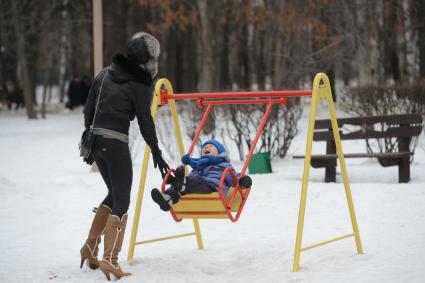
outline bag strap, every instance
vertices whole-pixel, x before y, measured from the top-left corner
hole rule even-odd
[[[108,70],[106,70],[101,83],[98,96],[96,105],[95,110],[95,111],[92,123],[90,127],[90,129],[93,129],[93,127],[95,120],[97,112],[99,102],[101,93],[102,91],[103,84]]]

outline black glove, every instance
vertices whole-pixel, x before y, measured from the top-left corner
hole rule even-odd
[[[247,175],[245,175],[239,178],[239,184],[240,188],[244,189],[249,188],[250,188],[252,184],[252,179]]]
[[[88,165],[92,165],[94,162],[94,160],[92,155],[91,153],[88,157],[83,159],[83,161],[87,163]]]
[[[170,169],[169,165],[168,165],[162,157],[162,154],[160,150],[158,149],[153,151],[152,151],[154,166],[154,168],[158,168],[163,178],[164,178],[167,173]]]

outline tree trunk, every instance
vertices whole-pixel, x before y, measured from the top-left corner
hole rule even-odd
[[[421,0],[413,0],[414,5],[416,14],[417,27],[417,31],[418,39],[417,43],[419,51],[419,73],[421,78],[425,78],[425,1]]]
[[[69,45],[69,21],[68,4],[68,0],[62,0],[61,23],[60,41],[59,54],[59,80],[58,85],[59,83],[59,94],[60,102],[63,103],[64,101],[65,91],[64,86],[65,88],[65,80],[67,64],[67,48]]]
[[[229,60],[231,56],[230,53],[231,47],[229,43],[230,39],[230,28],[229,19],[224,25],[222,34],[221,35],[222,39],[221,40],[222,42],[220,54],[220,58],[221,62],[220,63],[219,82],[219,86],[222,88],[227,89],[231,89],[231,85],[230,66],[230,62]]]
[[[382,0],[376,2],[365,0],[361,0],[359,5],[357,8],[356,23],[356,27],[358,31],[357,40],[357,51],[356,58],[358,69],[358,82],[360,86],[374,82],[380,81],[380,63],[379,65],[380,58],[379,45],[378,47],[380,34],[379,33],[373,34],[371,31],[370,26],[374,26],[375,22],[381,21],[383,16],[382,5]]]
[[[384,13],[384,28],[383,32],[384,40],[384,60],[385,80],[392,79],[396,82],[399,82],[401,79],[399,60],[397,49],[397,25],[397,9],[395,5],[389,1],[384,1],[384,11],[387,13]]]
[[[216,46],[214,36],[212,22],[212,16],[215,10],[213,1],[203,0],[197,1],[200,21],[200,37],[198,49],[199,78],[198,85],[198,92],[210,92],[214,89],[215,73],[215,54],[214,50]],[[215,118],[214,111],[212,111],[209,118],[206,123],[203,130],[205,134],[214,134],[215,126]]]
[[[252,23],[247,23],[247,51],[248,67],[249,85],[249,89],[255,91],[259,90],[258,89],[258,84],[256,72],[257,71],[256,66],[256,53],[254,47],[254,35],[255,31],[254,26]]]
[[[6,26],[4,22],[4,13],[3,9],[0,9],[0,57],[0,92],[2,91],[3,83],[4,83],[6,78],[4,77],[5,72],[4,68],[5,64],[3,54],[5,50],[6,42],[6,32],[5,30]]]
[[[214,10],[211,3],[214,2],[204,0],[197,1],[198,5],[200,22],[200,44],[198,48],[199,52],[198,53],[199,72],[198,91],[203,92],[208,92],[213,90],[214,83],[215,65],[214,55],[215,41],[213,33],[213,29],[211,21],[211,14]]]
[[[229,16],[229,27],[228,46],[229,44],[228,52],[226,55],[228,58],[229,80],[230,88],[232,90],[237,90],[239,87],[239,74],[240,76],[239,67],[240,69],[239,59],[238,55],[240,46],[237,37],[237,26],[234,20]]]
[[[43,119],[46,118],[46,110],[47,92],[49,80],[49,66],[47,65],[44,71],[43,77],[43,93],[42,97],[41,114]]]
[[[12,18],[14,29],[15,35],[22,35],[16,37],[17,41],[17,52],[18,68],[18,72],[17,76],[22,83],[23,90],[27,115],[29,119],[36,119],[37,115],[33,105],[33,91],[31,87],[32,85],[29,72],[28,64],[26,56],[25,47],[25,41],[23,28],[19,18],[18,9],[17,5],[18,5],[17,1],[12,1]]]
[[[48,89],[48,95],[47,101],[50,105],[52,97],[53,80],[52,69],[50,69],[49,72]]]
[[[416,63],[417,54],[416,45],[417,45],[412,25],[412,11],[410,5],[410,0],[403,0],[402,7],[403,11],[402,16],[403,14],[403,19],[404,29],[403,40],[404,44],[400,54],[403,59],[403,81],[409,82],[413,82],[417,77],[417,72],[415,67]]]
[[[282,31],[282,27],[277,27],[276,29],[273,46],[273,54],[271,59],[273,66],[273,72],[272,87],[275,91],[281,89],[282,85],[283,72],[284,64],[283,66],[284,50],[284,45]],[[285,1],[280,1],[277,5],[277,11],[279,11],[279,14],[282,14],[285,6]]]
[[[39,57],[38,64],[43,65],[42,71],[43,75],[43,89],[41,107],[41,112],[42,118],[46,118],[46,105],[49,99],[49,89],[51,89],[50,85],[51,75],[51,69],[53,65],[54,59],[54,54],[41,52],[43,54]],[[51,41],[51,37],[47,34],[41,34],[40,50],[44,51],[45,50],[51,50],[52,48]]]
[[[183,70],[183,60],[184,44],[181,39],[185,36],[184,35],[179,29],[178,31],[176,31],[177,35],[178,35],[175,42],[175,51],[174,49],[175,54],[172,56],[175,56],[176,61],[175,68],[176,75],[176,79],[175,83],[177,92],[182,92],[183,90],[184,73]]]
[[[283,58],[282,60],[283,54],[283,38],[281,34],[280,34],[275,38],[274,49],[273,68],[273,89],[278,91],[281,87],[282,80],[283,74]]]
[[[256,42],[255,47],[257,51],[258,49],[258,57],[256,61],[256,73],[257,77],[258,87],[261,90],[266,90],[266,78],[268,74],[266,71],[266,55],[267,51],[266,45],[267,37],[264,32],[258,32],[255,40],[254,41]]]
[[[363,35],[357,35],[358,38],[357,43],[358,46],[356,55],[358,64],[358,84],[361,85],[366,84],[370,82],[371,77],[369,76],[370,64],[368,64],[367,48],[361,42]],[[363,0],[357,10],[356,20],[357,28],[359,30],[359,34],[365,28],[366,24],[366,10],[367,8],[365,4],[367,0]],[[366,40],[364,42],[368,43],[370,41]],[[367,33],[364,35],[367,36]]]

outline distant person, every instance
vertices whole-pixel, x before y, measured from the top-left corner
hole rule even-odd
[[[68,100],[66,104],[65,103],[65,107],[71,110],[80,105],[82,105],[83,96],[85,91],[83,82],[81,80],[80,76],[76,75],[74,75],[71,79],[69,84],[68,93]]]
[[[14,104],[15,102],[15,110],[17,110],[20,108],[24,108],[25,106],[25,102],[24,97],[23,90],[19,84],[20,83],[17,83],[15,89]]]
[[[6,100],[5,94],[6,95],[2,84],[0,84],[0,110],[1,110],[4,108],[2,107],[7,105]]]
[[[7,80],[5,84],[5,88],[3,96],[4,96],[4,101],[7,106],[10,111],[15,103],[15,110],[18,110],[19,108],[24,106],[24,99],[23,92],[19,85],[12,80]]]
[[[150,34],[141,32],[134,35],[127,45],[127,55],[117,54],[112,58],[112,64],[102,70],[95,79],[90,90],[84,110],[85,129],[89,129],[93,123],[92,128],[95,134],[94,144],[92,150],[91,160],[86,160],[90,164],[95,161],[107,187],[108,193],[99,206],[94,217],[87,240],[81,249],[81,267],[86,259],[92,269],[100,268],[109,281],[111,273],[118,279],[131,274],[122,271],[118,262],[118,257],[123,241],[127,222],[133,173],[131,157],[128,144],[128,136],[130,121],[137,117],[138,122],[142,136],[151,150],[155,168],[158,167],[161,174],[165,175],[169,168],[162,156],[150,108],[153,97],[152,88],[157,72],[160,47],[158,40]],[[104,249],[103,260],[99,262],[97,256],[100,239],[104,232]]]
[[[15,83],[11,80],[7,80],[5,84],[4,99],[5,102],[9,110],[13,109],[12,108],[12,104],[13,98],[15,96],[15,92],[16,88]]]
[[[218,187],[224,171],[227,167],[231,167],[237,177],[240,186],[243,190],[252,186],[252,180],[247,174],[239,178],[240,174],[236,172],[231,164],[223,144],[216,140],[208,140],[202,145],[201,158],[192,158],[188,155],[183,155],[182,160],[183,164],[191,166],[193,170],[186,178],[185,175],[184,166],[181,166],[176,169],[175,177],[170,180],[171,186],[163,193],[156,188],[151,191],[152,200],[159,205],[162,210],[169,211],[172,206],[180,201],[182,195],[193,194],[209,194],[218,191]],[[222,187],[224,196],[226,196],[230,187],[235,186],[235,182],[229,172],[226,176]]]

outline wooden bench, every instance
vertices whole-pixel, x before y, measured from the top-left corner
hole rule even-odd
[[[422,116],[417,114],[406,114],[404,115],[391,115],[385,116],[363,117],[345,118],[337,119],[338,123],[341,140],[345,140],[397,138],[398,146],[397,145],[398,152],[362,153],[344,153],[344,158],[359,158],[372,157],[377,158],[382,167],[399,166],[399,183],[406,183],[410,181],[410,157],[414,154],[410,151],[409,147],[413,137],[420,135],[422,128]],[[325,182],[335,182],[336,178],[337,153],[332,131],[331,121],[327,119],[325,120],[317,120],[315,123],[315,131],[313,137],[314,141],[326,141],[326,154],[316,155],[312,155],[311,162],[311,166],[315,168],[325,168]],[[340,129],[345,125],[360,126],[360,130],[345,133]],[[376,131],[374,125],[379,123],[384,124],[384,131]],[[304,156],[295,156],[292,158],[304,158]]]

